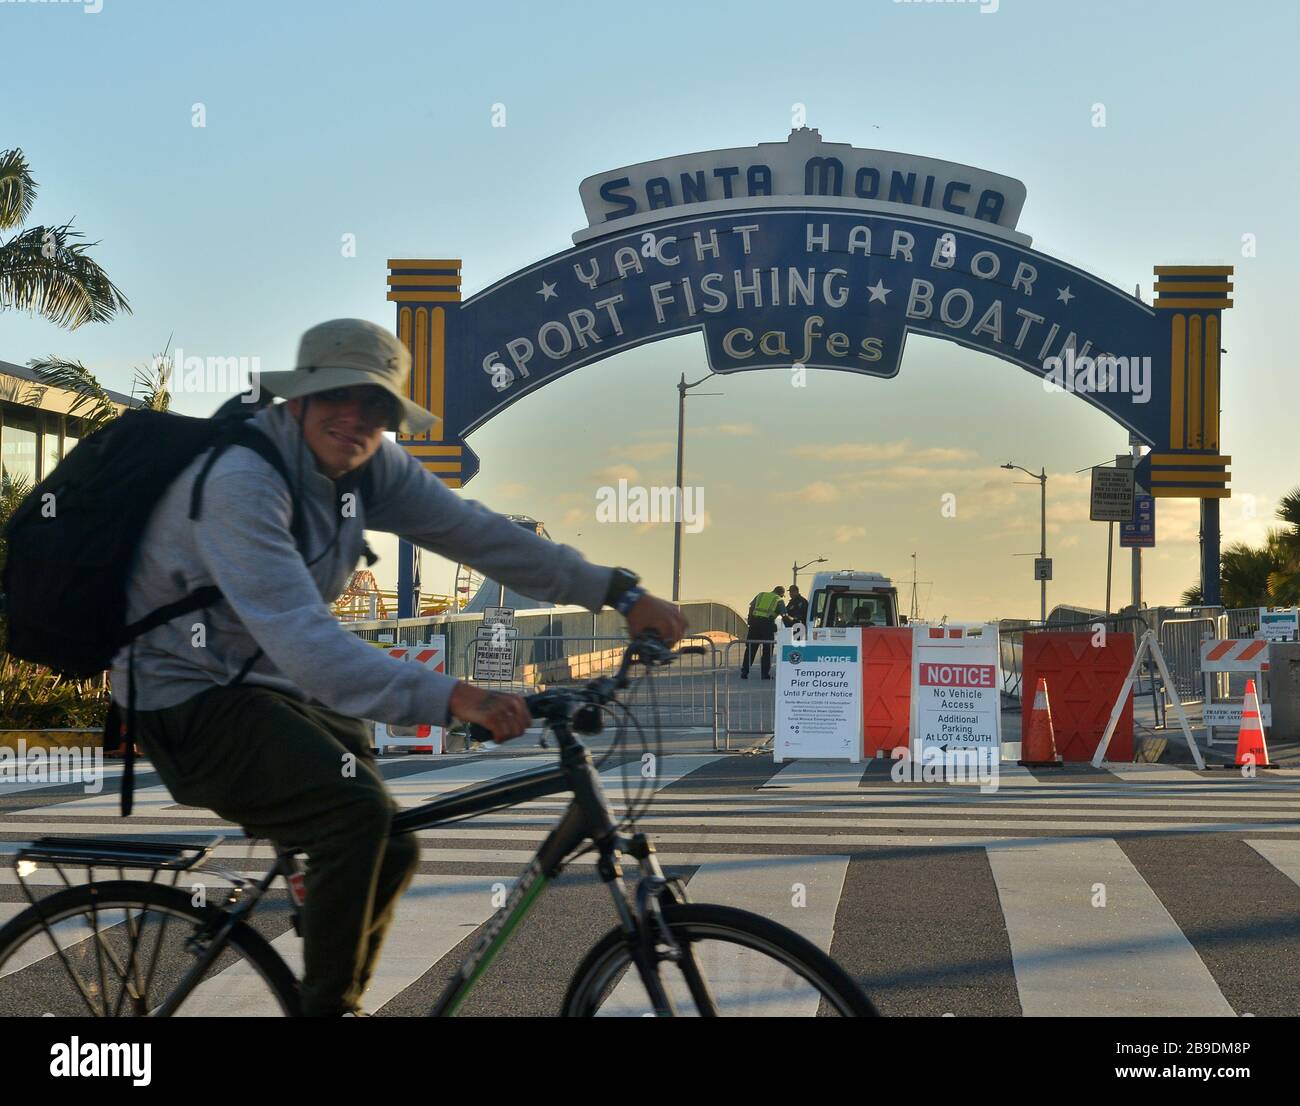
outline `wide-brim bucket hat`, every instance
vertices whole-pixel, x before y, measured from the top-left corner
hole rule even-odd
[[[302,335],[294,370],[260,373],[259,382],[268,392],[283,399],[297,398],[336,388],[369,385],[381,387],[399,401],[402,413],[400,429],[408,434],[429,431],[440,419],[407,397],[406,390],[411,364],[409,351],[389,330],[362,319],[335,319],[313,326]]]

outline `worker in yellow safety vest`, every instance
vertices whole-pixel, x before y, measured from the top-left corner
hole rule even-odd
[[[776,629],[776,619],[787,611],[784,601],[785,589],[781,585],[755,596],[750,605],[748,615],[747,644],[740,672],[741,679],[747,679],[752,660],[756,652],[761,648],[761,673],[763,679],[771,679],[771,658]]]

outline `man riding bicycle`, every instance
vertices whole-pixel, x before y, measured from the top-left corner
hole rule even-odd
[[[291,481],[252,449],[232,448],[194,460],[165,492],[148,523],[128,583],[128,619],[137,619],[202,587],[216,585],[222,598],[212,606],[152,629],[114,659],[114,698],[125,705],[134,679],[136,735],[172,795],[179,803],[209,808],[254,836],[307,851],[302,1005],[309,1017],[356,1012],[395,909],[419,862],[413,834],[389,836],[395,805],[371,756],[365,718],[397,725],[479,723],[499,742],[523,733],[532,722],[522,697],[485,690],[392,658],[344,629],[329,610],[365,550],[364,529],[392,532],[431,552],[465,563],[528,596],[596,611],[609,604],[626,615],[632,635],[652,629],[671,644],[686,631],[678,608],[646,593],[628,570],[594,566],[569,546],[551,543],[477,503],[459,498],[383,432],[428,430],[438,419],[405,397],[410,353],[389,331],[360,319],[322,323],[304,334],[294,370],[262,374],[260,385],[285,402],[263,408],[250,423],[277,448]],[[202,479],[202,510],[190,517],[195,479]]]

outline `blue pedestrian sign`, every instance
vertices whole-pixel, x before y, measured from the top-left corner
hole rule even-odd
[[[1133,522],[1120,524],[1120,548],[1147,548],[1155,546],[1155,498],[1149,495],[1137,495],[1134,499]]]

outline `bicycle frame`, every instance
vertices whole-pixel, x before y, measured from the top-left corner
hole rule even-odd
[[[621,838],[588,749],[564,726],[551,729],[560,745],[559,764],[467,787],[394,815],[390,834],[414,832],[556,794],[572,793],[573,801],[550,832],[430,1012],[431,1017],[454,1016],[480,977],[499,953],[546,886],[561,872],[566,858],[588,840],[594,841],[599,853],[597,871],[610,890],[620,925],[630,938],[637,938],[635,961],[657,1014],[671,1015],[675,1012],[658,976],[654,922],[662,899],[687,902],[684,888],[664,876],[651,842],[642,834]],[[288,880],[299,871],[296,849],[283,849],[269,872],[254,881],[220,872],[233,881],[229,908],[211,933],[202,935],[207,943],[198,959],[154,1016],[170,1016],[181,1005],[222,950],[233,926],[250,914],[279,875]],[[622,889],[621,857],[624,852],[636,859],[642,874],[635,917]],[[676,948],[664,926],[658,935],[674,959],[684,959],[687,976],[694,982],[700,978],[691,954]],[[294,923],[298,929],[298,905],[295,900]]]
[[[631,938],[661,895],[671,895],[685,902],[685,893],[665,878],[651,844],[641,833],[628,840],[621,839],[588,750],[564,727],[553,728],[561,748],[559,764],[464,788],[421,806],[400,812],[393,820],[391,833],[411,832],[555,794],[572,792],[573,801],[542,843],[532,861],[525,867],[506,901],[492,919],[431,1010],[430,1017],[453,1016],[545,888],[562,870],[565,858],[590,839],[599,850],[598,873],[609,888],[620,925]],[[622,888],[621,853],[626,851],[637,859],[648,894],[637,894],[642,918],[634,918]],[[658,1013],[673,1012],[653,964],[639,953],[636,961]]]

